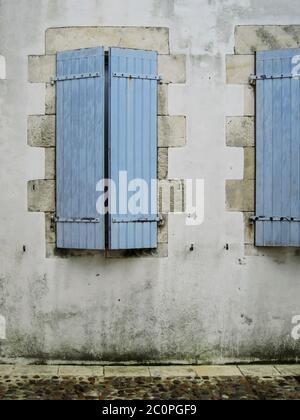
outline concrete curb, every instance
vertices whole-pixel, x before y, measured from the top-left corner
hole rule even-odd
[[[94,365],[85,366],[71,365],[26,365],[17,364],[13,365],[0,365],[0,376],[74,376],[120,377],[221,377],[236,377],[245,376],[270,378],[282,376],[300,376],[300,365],[247,365],[225,366],[134,366],[114,366],[110,365],[106,366]]]

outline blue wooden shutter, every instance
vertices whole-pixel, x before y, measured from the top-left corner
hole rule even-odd
[[[156,191],[151,190],[151,180],[156,180],[157,176],[157,53],[153,51],[146,51],[115,48],[110,48],[110,95],[109,118],[109,169],[110,179],[116,184],[117,200],[116,214],[109,214],[109,249],[132,249],[153,248],[157,247],[157,232]],[[144,206],[148,203],[148,210],[142,214],[132,214],[123,208],[126,204],[126,193],[119,183],[119,171],[126,171],[128,183],[137,178],[143,179],[147,184],[148,188],[142,188],[142,199]],[[128,192],[128,200],[134,193]],[[155,211],[151,211],[151,206]]]
[[[56,140],[56,194],[57,206],[56,210],[57,224],[57,248],[87,249],[104,249],[105,245],[104,224],[104,217],[98,214],[96,210],[96,202],[97,198],[96,185],[98,181],[104,177],[104,55],[103,48],[94,48],[62,52],[57,54],[56,97],[57,101]]]
[[[298,78],[292,77],[292,73],[297,72],[296,64],[300,62],[300,49],[290,49],[274,51],[257,52],[256,59],[256,71],[258,80],[256,82],[256,214],[256,233],[255,242],[257,246],[300,246],[300,82]]]

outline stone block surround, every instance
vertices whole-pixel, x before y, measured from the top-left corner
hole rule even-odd
[[[244,177],[240,180],[226,180],[226,207],[228,211],[242,212],[244,217],[244,234],[245,256],[259,256],[269,254],[275,250],[262,249],[254,246],[254,225],[250,221],[250,217],[255,213],[255,87],[249,84],[249,79],[250,75],[255,73],[255,52],[259,50],[268,50],[288,48],[298,48],[300,44],[300,25],[278,26],[267,25],[257,26],[237,26],[235,30],[235,43],[234,50],[235,54],[226,55],[226,79],[228,84],[239,85],[244,89],[244,111],[242,115],[226,116],[226,145],[229,147],[241,147],[244,151]]]
[[[45,113],[41,115],[28,115],[27,142],[30,147],[40,147],[45,149],[45,178],[41,180],[33,180],[28,182],[28,212],[45,212],[45,225],[46,257],[57,257],[95,255],[95,251],[56,250],[55,226],[52,220],[55,212],[55,87],[50,83],[56,72],[56,55],[58,51],[99,46],[158,50],[158,73],[163,76],[163,83],[158,85],[158,185],[159,209],[164,209],[166,199],[163,195],[165,184],[171,185],[176,193],[171,206],[171,212],[181,211],[184,207],[184,181],[168,179],[168,151],[170,147],[184,147],[186,143],[186,116],[169,115],[168,106],[168,89],[170,84],[186,83],[186,57],[182,55],[171,54],[169,46],[169,29],[157,27],[67,27],[63,28],[49,28],[46,32],[45,55],[29,55],[28,60],[28,82],[45,84]],[[114,252],[109,252],[108,256],[113,257],[136,256],[145,256],[168,257],[168,210],[163,215],[162,222],[159,226],[158,241],[158,247],[156,251]]]

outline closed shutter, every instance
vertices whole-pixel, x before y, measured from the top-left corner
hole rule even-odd
[[[56,139],[56,194],[57,206],[56,210],[57,230],[57,248],[86,249],[104,249],[105,245],[104,224],[104,217],[98,214],[96,208],[97,193],[96,188],[97,182],[104,177],[104,55],[103,48],[93,48],[62,52],[57,54],[56,96],[57,100]]]
[[[256,88],[256,220],[256,231],[255,242],[257,246],[300,246],[300,95],[300,80],[291,75],[297,73],[297,64],[300,60],[300,49],[290,49],[274,51],[257,52],[256,59],[256,71],[257,75]]]
[[[110,179],[115,183],[117,196],[115,213],[111,210],[109,217],[109,249],[132,249],[153,248],[157,246],[156,182],[157,176],[157,53],[153,51],[147,51],[116,48],[110,48],[110,69],[109,140],[109,171]],[[138,208],[134,213],[128,207],[128,203],[134,204],[135,200]],[[126,191],[127,187],[131,182],[131,191]],[[112,196],[109,204],[112,208]],[[134,185],[133,180],[138,180]]]

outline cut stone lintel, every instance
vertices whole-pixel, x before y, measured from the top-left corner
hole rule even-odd
[[[78,27],[50,28],[46,30],[46,54],[54,54],[58,51],[62,51],[75,49],[96,47],[100,46],[111,47],[129,48],[151,50],[155,50],[160,54],[169,54],[169,29],[164,27],[102,27]]]

